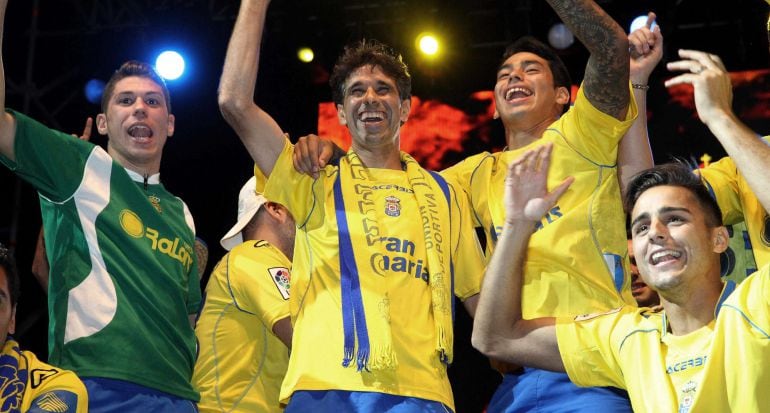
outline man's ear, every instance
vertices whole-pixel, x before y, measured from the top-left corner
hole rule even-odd
[[[344,106],[341,104],[336,104],[338,120],[340,125],[346,126],[347,124],[346,116],[344,110]]]
[[[404,99],[406,100],[402,100],[402,103],[400,109],[400,125],[404,125],[408,119],[411,108],[411,99]]]
[[[557,86],[556,95],[556,102],[562,106],[570,103],[570,95],[569,91],[566,87],[562,86],[558,87]]]
[[[168,115],[167,128],[167,136],[169,137],[173,136],[173,135],[175,128],[175,117],[172,113]]]
[[[96,124],[97,130],[100,135],[107,135],[108,132],[107,125],[106,115],[103,113],[99,113],[96,117]]]
[[[720,254],[728,249],[729,243],[729,234],[727,230],[724,226],[720,226],[713,229],[712,235],[714,248],[713,247],[713,251]]]

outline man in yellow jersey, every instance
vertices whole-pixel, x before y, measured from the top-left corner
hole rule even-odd
[[[20,350],[19,345],[9,334],[14,334],[16,307],[20,292],[20,282],[15,262],[6,248],[0,244],[0,340],[2,347],[0,354],[0,378],[3,390],[0,396],[0,404],[3,412],[43,412],[82,413],[88,411],[88,397],[85,387],[81,381],[73,372],[57,368],[38,360],[34,353]]]
[[[567,372],[571,380],[582,386],[617,386],[628,390],[634,410],[641,412],[685,412],[769,411],[770,399],[766,391],[770,378],[766,363],[770,355],[770,304],[770,272],[767,266],[736,287],[733,281],[721,281],[719,256],[728,246],[728,234],[722,223],[719,207],[699,178],[683,165],[667,164],[644,171],[630,182],[625,201],[630,213],[634,252],[644,281],[659,293],[662,306],[660,311],[626,305],[606,312],[570,317],[525,318],[522,311],[522,282],[528,244],[533,230],[573,178],[569,178],[549,193],[545,184],[551,148],[550,144],[527,153],[511,165],[506,182],[506,219],[498,245],[487,270],[477,311],[473,335],[473,345],[489,356],[540,368]]]
[[[192,382],[202,396],[198,406],[201,412],[239,411],[260,412],[283,412],[279,399],[279,390],[287,368],[292,330],[289,315],[289,289],[291,261],[294,247],[295,223],[287,209],[281,205],[270,201],[256,191],[256,180],[252,176],[243,186],[239,194],[237,222],[221,241],[222,246],[228,251],[213,271],[205,291],[205,301],[196,325],[199,353],[194,370]]]
[[[636,172],[653,165],[646,136],[636,135],[619,143],[636,116],[636,107],[630,98],[629,81],[629,43],[622,29],[591,0],[578,1],[548,1],[559,16],[591,52],[584,78],[573,107],[569,109],[571,83],[566,67],[553,50],[531,37],[522,38],[507,48],[497,72],[495,91],[496,114],[504,124],[508,151],[491,154],[486,152],[473,156],[442,172],[443,176],[458,182],[468,195],[476,220],[475,225],[483,227],[487,240],[488,254],[494,249],[503,220],[503,205],[500,195],[507,165],[524,151],[543,142],[554,142],[554,166],[548,182],[560,182],[565,176],[574,175],[576,180],[569,192],[546,214],[533,237],[524,284],[524,313],[531,317],[595,312],[634,303],[627,273],[627,250],[619,185]],[[572,411],[609,412],[630,411],[627,397],[616,389],[581,389],[573,385],[566,375],[530,369],[507,375],[487,408],[489,412],[528,412],[539,406],[554,411],[567,408]],[[311,137],[305,143],[309,149],[295,152],[314,154],[294,160],[298,169],[318,176],[317,170],[331,154],[331,148]],[[643,51],[636,50],[631,60],[631,69],[650,59],[650,49]],[[647,25],[655,18],[651,15]]]
[[[720,205],[725,225],[745,224],[757,268],[761,268],[770,261],[770,181],[765,177],[770,166],[770,147],[767,137],[761,138],[740,121],[732,109],[732,89],[729,74],[718,56],[701,51],[689,50],[679,50],[682,60],[667,63],[668,70],[685,72],[665,82],[667,86],[690,84],[694,87],[695,104],[699,117],[724,147],[728,156],[699,170],[710,191]],[[639,116],[625,138],[634,140],[645,139],[647,135],[647,116]],[[646,89],[633,89],[640,113],[646,113]],[[643,71],[639,82],[645,85],[653,68],[660,60],[662,54],[656,54],[654,60],[648,62],[649,70]],[[640,44],[655,42],[650,31],[641,30],[634,33],[640,37],[634,41]],[[736,281],[742,281],[748,274],[733,274],[730,278]],[[662,45],[662,37],[657,42]]]
[[[281,389],[281,402],[288,402],[286,412],[331,411],[379,412],[444,412],[455,409],[446,370],[453,357],[453,296],[459,296],[473,312],[483,270],[483,255],[474,233],[467,201],[450,182],[421,168],[409,155],[400,151],[400,126],[409,119],[411,79],[405,64],[390,48],[376,41],[363,41],[347,47],[334,68],[330,82],[340,121],[352,134],[352,149],[337,163],[320,170],[317,179],[296,172],[292,166],[293,146],[275,121],[253,102],[263,27],[269,1],[243,0],[228,48],[219,91],[219,102],[223,115],[238,134],[261,172],[268,177],[264,196],[286,206],[296,220],[298,233],[292,270],[291,318],[294,332],[288,370]]]

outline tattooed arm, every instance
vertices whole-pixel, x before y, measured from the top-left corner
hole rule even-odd
[[[623,119],[627,112],[629,101],[629,50],[629,46],[625,32],[613,19],[592,0],[547,0],[561,19],[591,53],[586,67],[583,84],[585,95],[592,104],[601,111],[618,119]]]

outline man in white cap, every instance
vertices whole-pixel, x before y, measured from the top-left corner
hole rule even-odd
[[[205,301],[195,329],[199,345],[199,354],[193,374],[193,384],[201,395],[199,411],[245,411],[278,412],[283,410],[279,404],[279,390],[288,365],[288,349],[291,345],[292,331],[289,314],[289,271],[293,254],[295,226],[292,216],[284,206],[270,201],[256,191],[256,181],[253,176],[242,188],[239,196],[237,222],[219,242],[228,251],[212,272],[205,291]]]

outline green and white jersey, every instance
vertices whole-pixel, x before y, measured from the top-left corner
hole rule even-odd
[[[194,226],[192,218],[183,201],[168,192],[155,175],[147,179],[120,166],[100,147],[48,128],[24,115],[13,112],[17,122],[15,142],[15,162],[0,156],[2,162],[39,191],[50,271],[49,292],[49,363],[72,370],[82,377],[99,377],[123,380],[196,401],[198,395],[190,384],[195,358],[195,337],[187,315],[197,313],[201,299],[194,246]]]

